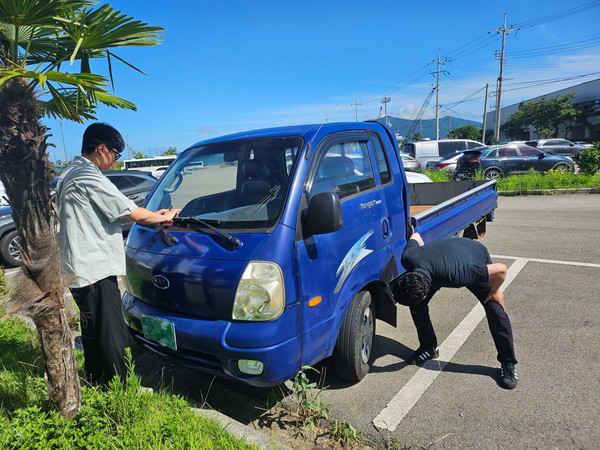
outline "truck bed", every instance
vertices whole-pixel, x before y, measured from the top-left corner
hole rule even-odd
[[[493,213],[497,205],[496,181],[479,180],[477,181],[445,182],[441,183],[415,183],[410,185],[411,223],[422,236],[425,241],[430,241],[459,234],[463,230],[472,227],[471,237],[476,237],[478,231],[485,230],[485,222],[493,219]]]

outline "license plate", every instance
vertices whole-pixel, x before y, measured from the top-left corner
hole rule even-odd
[[[143,315],[141,317],[142,328],[145,338],[152,340],[165,347],[175,350],[177,350],[175,327],[174,323],[155,317]]]

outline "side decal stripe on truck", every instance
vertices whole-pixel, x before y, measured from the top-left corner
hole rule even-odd
[[[345,256],[335,274],[340,277],[333,293],[337,293],[352,270],[358,263],[368,255],[374,251],[366,248],[366,242],[375,231],[371,230],[361,237],[352,247]]]

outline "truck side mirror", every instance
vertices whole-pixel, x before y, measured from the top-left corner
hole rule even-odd
[[[305,225],[307,232],[311,235],[327,234],[341,229],[343,225],[343,217],[339,197],[334,192],[321,192],[311,197],[308,204],[307,212],[305,218]]]

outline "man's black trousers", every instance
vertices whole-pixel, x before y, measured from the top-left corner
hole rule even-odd
[[[84,288],[74,288],[70,290],[79,308],[82,332],[82,340],[85,358],[85,368],[88,376],[92,382],[100,382],[109,380],[115,375],[119,375],[124,379],[127,374],[124,351],[128,345],[128,333],[122,312],[121,297],[116,276],[110,276]]]
[[[484,307],[489,328],[498,353],[497,358],[501,364],[511,363],[516,365],[517,361],[515,354],[511,324],[507,314],[500,305],[500,304],[494,301],[489,301],[483,305],[483,301],[487,296],[491,287],[491,281],[467,287],[479,300]],[[430,319],[428,303],[438,289],[432,289],[425,300],[420,304],[415,307],[410,308],[412,318],[416,327],[421,348],[434,348],[438,346],[437,339]]]

